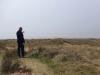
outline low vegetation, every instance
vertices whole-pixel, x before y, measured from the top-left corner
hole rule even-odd
[[[35,39],[31,40],[26,40],[26,42],[25,49],[27,50],[26,53],[26,58],[23,58],[28,62],[29,58],[31,60],[35,59],[39,62],[48,66],[54,74],[55,75],[99,75],[100,73],[100,41],[99,39]],[[5,40],[0,42],[1,47],[0,45],[1,52],[4,48],[5,50],[4,54],[2,54],[1,71],[2,74],[7,73],[14,73],[20,69],[20,65],[22,64],[19,59],[16,54],[16,52],[15,52],[17,47],[16,45],[16,41],[14,40]],[[31,75],[33,71],[34,72],[31,68],[27,68],[30,69],[27,71],[31,73],[27,75]],[[10,53],[8,52],[6,51],[10,51]],[[11,49],[7,48],[10,47]],[[48,75],[46,72],[45,74]],[[35,61],[36,60],[32,61],[35,62]],[[42,75],[44,75],[43,74],[39,74]],[[11,50],[12,48],[13,50]],[[37,73],[36,75],[38,75]],[[13,43],[15,44],[12,44]],[[13,52],[14,51],[14,54]]]

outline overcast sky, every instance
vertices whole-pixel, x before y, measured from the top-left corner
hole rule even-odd
[[[43,38],[54,37],[59,38],[63,37],[72,38],[83,38],[81,37],[90,38],[100,38],[100,0],[0,0],[0,39],[4,39],[9,38],[9,39],[14,38],[16,38],[16,32],[20,26],[22,26],[24,30],[25,39],[26,38]]]

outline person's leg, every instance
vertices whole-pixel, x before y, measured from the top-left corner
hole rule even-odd
[[[23,58],[24,56],[24,52],[25,54],[24,49],[24,44],[21,44],[21,54]]]
[[[18,43],[18,53],[17,51],[19,58],[21,56],[20,53],[20,43]]]

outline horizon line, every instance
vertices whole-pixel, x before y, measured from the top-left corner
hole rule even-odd
[[[100,38],[95,38],[89,37],[91,38],[85,37],[74,37],[76,38],[72,37],[71,38],[67,37],[61,38],[63,37],[59,38],[61,37],[50,37],[48,38],[25,38],[26,40],[37,39],[100,39]],[[0,40],[18,40],[15,38],[0,38]]]

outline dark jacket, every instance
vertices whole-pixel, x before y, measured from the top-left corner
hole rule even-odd
[[[18,30],[16,34],[17,36],[17,42],[20,43],[25,43],[24,36],[23,37],[23,32],[19,31]]]

